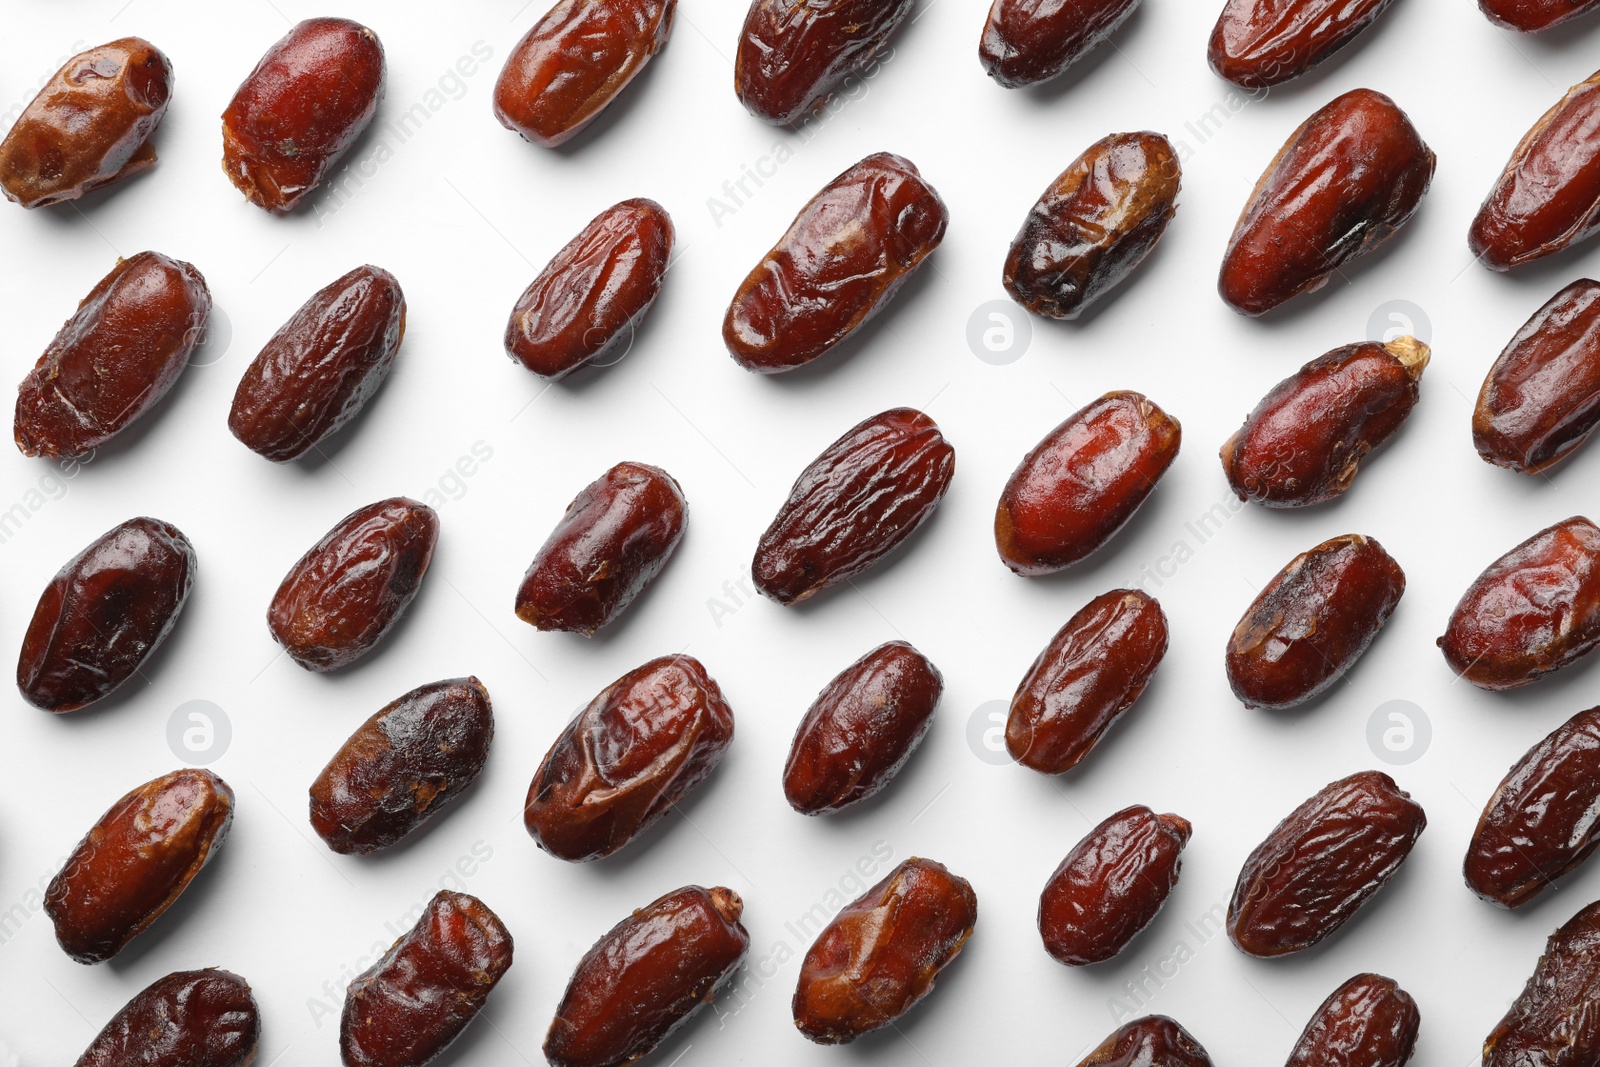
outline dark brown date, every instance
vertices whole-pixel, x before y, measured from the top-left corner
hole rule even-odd
[[[20,385],[15,410],[14,439],[24,456],[76,457],[102,446],[156,405],[174,385],[203,336],[211,308],[211,297],[203,276],[190,264],[151,251],[118,262],[81,302]]]
[[[1207,60],[1221,78],[1248,89],[1264,89],[1303,76],[1349,44],[1390,6],[1389,0],[1227,0],[1210,37]]]
[[[752,372],[777,373],[792,370],[828,352],[884,307],[916,269],[941,244],[949,218],[944,202],[908,159],[879,152],[862,160],[828,184],[804,207],[784,235],[740,285],[725,316],[722,338],[735,361]]]
[[[1534,971],[1515,1002],[1486,1039],[1483,1049],[1483,1067],[1588,1067],[1600,1042],[1600,1018],[1593,1008],[1600,995],[1600,901],[1587,906],[1551,935]]]
[[[1495,24],[1509,29],[1530,33],[1546,30],[1593,10],[1600,0],[1479,0],[1480,10]]]
[[[1031,0],[993,0],[980,41],[979,58],[988,75],[1005,88],[1017,88],[1053,79],[1113,36],[1139,6],[1140,0],[1078,0],[1072,3]]]
[[[1133,806],[1116,813],[1098,825],[1070,851],[1053,873],[1040,896],[1038,926],[1047,953],[1069,967],[1100,963],[1118,955],[1158,914],[1179,877],[1182,852],[1191,834],[1191,823],[1173,814],[1158,815],[1146,806]]]
[[[429,683],[398,697],[367,720],[341,747],[310,787],[310,818],[313,829],[336,854],[365,854],[389,847],[417,830],[475,782],[484,768],[495,727],[488,693],[475,676]]]
[[[1250,855],[1241,870],[1228,910],[1227,933],[1241,951],[1256,957],[1278,957],[1308,948],[1332,934],[1391,879],[1408,855],[1426,826],[1426,814],[1387,774],[1368,770],[1329,784],[1286,817]]]
[[[1174,215],[1182,168],[1170,142],[1160,134],[1140,132],[1107,136],[1087,149],[1052,183],[1031,210],[1009,249],[1001,279],[1010,297],[1032,313],[1055,319],[1071,320],[1129,276],[1152,251]]]
[[[654,824],[712,772],[733,739],[734,716],[719,687],[696,658],[682,655],[657,658],[627,673],[602,691],[571,721],[546,754],[529,787],[524,808],[525,827],[541,848],[564,860],[579,862],[612,855]]]
[[[1506,690],[1524,686],[1589,654],[1600,641],[1600,529],[1584,516],[1574,516],[1537,533],[1492,563],[1470,586],[1455,607],[1438,645],[1453,672],[1486,690]]]
[[[404,613],[421,586],[432,557],[439,530],[438,516],[432,509],[410,498],[396,497],[367,505],[345,517],[295,563],[281,583],[268,610],[268,625],[275,639],[299,665],[311,671],[331,671],[352,663],[374,648]]]
[[[1332,275],[1383,244],[1414,215],[1431,182],[1436,159],[1406,115],[1387,95],[1359,88],[1337,98],[1309,117],[1291,136],[1263,173],[1230,238],[1219,276],[1219,293],[1225,302],[1241,314],[1262,315],[1298,295],[1322,289]]]
[[[1029,452],[1011,475],[999,500],[994,523],[996,543],[1002,561],[1018,575],[1039,576],[1059,571],[1087,557],[1111,539],[1139,509],[1178,454],[1181,442],[1181,424],[1140,393],[1120,390],[1105,395],[1068,417]]]
[[[74,1067],[247,1067],[255,1060],[260,1034],[259,1011],[247,981],[237,975],[217,968],[171,973],[142,990],[110,1020],[75,1063]]]
[[[890,874],[837,914],[806,952],[792,1005],[796,1027],[817,1044],[845,1044],[868,1032],[893,1024],[932,991],[941,972],[957,957],[977,922],[977,900],[970,884],[935,861],[913,857],[897,866]]]
[[[954,472],[955,454],[932,419],[913,409],[898,407],[857,424],[821,454],[800,474],[779,512],[760,539],[752,565],[753,583],[761,593],[786,606],[806,599],[827,587],[849,579],[875,564],[919,528],[932,513],[947,490]]]
[[[867,69],[915,6],[915,0],[752,0],[741,31],[735,59],[734,92],[750,114],[773,125],[796,123],[849,78]]]
[[[688,886],[667,894],[627,917],[602,936],[580,961],[566,989],[542,1048],[552,1067],[618,1067],[642,1059],[714,998],[717,990],[734,972],[748,951],[750,936],[740,921],[744,905],[738,894],[727,888]]]
[[[136,37],[125,37],[79,53],[62,66],[23,111],[0,144],[0,187],[7,199],[30,209],[69,201],[153,167],[158,157],[148,140],[165,115],[171,95],[173,74],[169,59],[151,43]]]
[[[1196,1039],[1176,1021],[1164,1016],[1148,1016],[1133,1021],[1114,1032],[1097,1048],[1081,1061],[1078,1067],[1212,1067],[1212,1060]]]
[[[385,89],[385,54],[377,35],[364,25],[342,18],[313,18],[298,23],[268,51],[236,91],[222,117],[225,174],[249,201],[275,214],[286,214],[321,183],[371,122]]]
[[[111,805],[80,842],[47,889],[43,907],[53,922],[58,943],[67,954],[80,963],[93,964],[112,958],[172,905],[220,847],[232,823],[234,792],[222,779],[207,770],[182,769],[139,786]]]
[[[443,1053],[475,1018],[513,962],[514,939],[495,913],[475,896],[442,890],[433,897],[417,922],[378,962],[348,985],[341,1021],[341,1056],[344,1067],[422,1067]]]
[[[1393,612],[1405,590],[1405,574],[1376,540],[1356,534],[1332,538],[1297,556],[1269,582],[1242,616],[1228,642],[1225,668],[1232,691],[1247,708],[1287,709],[1316,697],[1341,678],[1365,652]]]
[[[590,362],[601,361],[623,346],[632,344],[635,329],[658,297],[670,262],[675,230],[665,209],[650,199],[631,199],[612,206],[595,218],[552,259],[518,299],[507,324],[504,342],[508,355],[535,373],[556,381]]]
[[[929,728],[944,685],[935,666],[907,642],[897,641],[879,646],[842,671],[819,694],[796,731],[784,770],[783,789],[791,808],[805,815],[833,813],[871,797],[887,785],[911,757]]]
[[[1006,750],[1016,762],[1044,774],[1059,774],[1071,769],[1088,756],[1108,730],[1137,701],[1160,664],[1168,645],[1167,621],[1157,601],[1139,590],[1119,589],[1098,596],[1082,608],[1059,630],[1029,669],[1012,698],[1005,731]]]
[[[1333,992],[1312,1015],[1288,1059],[1285,1067],[1327,1067],[1330,1063],[1353,1067],[1403,1067],[1412,1057],[1420,1025],[1420,1014],[1414,999],[1391,979],[1371,973],[1354,976]]]

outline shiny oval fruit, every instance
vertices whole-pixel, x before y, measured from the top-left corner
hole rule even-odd
[[[1208,61],[1217,75],[1246,89],[1264,89],[1303,76],[1349,44],[1390,6],[1389,0],[1227,0],[1208,42]]]
[[[1068,3],[1034,0],[993,0],[980,40],[979,59],[989,76],[1005,88],[1016,88],[1053,79],[1109,39],[1138,8],[1141,0],[1078,0]]]
[[[1106,1040],[1079,1063],[1078,1067],[1212,1067],[1212,1061],[1206,1051],[1191,1034],[1171,1018],[1163,1016],[1147,1016],[1128,1023],[1111,1034]]]
[[[1287,1061],[1285,1067],[1326,1067],[1336,1064],[1352,1067],[1403,1067],[1412,1057],[1420,1025],[1420,1014],[1414,999],[1391,979],[1371,973],[1354,976],[1329,995],[1308,1022]]]
[[[1588,905],[1551,935],[1531,977],[1508,1011],[1487,1038],[1483,1047],[1483,1067],[1587,1067],[1600,1040],[1600,1020],[1595,1017],[1594,1004],[1600,997],[1600,901]]]
[[[915,5],[915,0],[752,0],[742,28],[735,58],[734,91],[751,115],[778,126],[793,123],[817,106],[849,78],[867,69]]]
[[[1522,32],[1533,33],[1552,28],[1595,9],[1600,0],[1479,0],[1479,7],[1488,19],[1497,25]]]
[[[217,968],[170,973],[139,992],[108,1022],[76,1062],[73,1067],[248,1067],[256,1058],[260,1035],[259,1011],[248,982],[237,975]]]

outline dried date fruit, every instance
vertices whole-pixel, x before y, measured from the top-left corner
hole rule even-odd
[[[370,124],[385,89],[385,55],[377,35],[364,25],[342,18],[311,18],[297,24],[268,51],[236,91],[222,117],[225,174],[249,201],[277,215],[289,212],[325,178]]]
[[[1005,88],[1018,88],[1055,78],[1114,35],[1139,6],[1140,0],[1077,0],[1071,3],[1041,2],[1037,0],[993,0],[980,40],[979,59],[989,76]]]
[[[1008,480],[998,504],[994,523],[996,543],[1002,561],[1018,575],[1038,576],[1056,572],[1085,558],[1108,542],[1141,506],[1180,451],[1181,425],[1144,395],[1127,390],[1108,393],[1067,418],[1027,454]]]
[[[761,593],[786,606],[806,599],[826,587],[849,579],[872,566],[912,534],[931,515],[948,488],[954,472],[955,453],[931,418],[911,408],[896,408],[862,421],[837,440],[799,475],[781,509],[761,537],[752,564],[753,583]]]
[[[915,0],[752,0],[744,22],[735,58],[734,92],[751,115],[776,126],[794,123],[823,102],[849,78],[868,69],[915,5]]]
[[[910,161],[889,153],[870,155],[833,180],[802,209],[784,235],[740,285],[725,316],[722,335],[732,358],[747,370],[762,373],[785,373],[813,360],[835,347],[884,307],[943,239],[949,215],[943,202]]]
[[[905,641],[894,641],[875,648],[832,679],[814,701],[797,730],[784,768],[783,789],[791,808],[805,815],[834,813],[869,798],[888,785],[920,745],[932,721],[943,687],[942,677],[932,663]]]
[[[1480,9],[1491,22],[1506,28],[1523,32],[1534,33],[1549,29],[1593,10],[1600,0],[1479,0]]]
[[[1389,7],[1389,0],[1227,0],[1211,35],[1208,48],[1208,62],[1221,78],[1247,89],[1264,89],[1295,79],[1311,71],[1354,40]]]
[[[1005,731],[1006,750],[1016,762],[1044,774],[1062,774],[1082,761],[1117,720],[1138,700],[1163,658],[1168,645],[1168,623],[1157,601],[1139,590],[1119,589],[1098,596],[1068,620],[1034,661],[1011,700]]]
[[[28,209],[75,200],[90,192],[151,168],[158,159],[148,140],[166,113],[172,91],[173,73],[169,59],[149,41],[127,36],[77,54],[66,61],[22,112],[0,144],[0,188],[6,198]]]
[[[20,385],[15,410],[14,439],[24,456],[79,457],[105,444],[156,405],[173,386],[203,336],[211,308],[211,297],[203,276],[190,264],[154,252],[143,252],[119,262],[82,301]]]
[[[1171,1018],[1163,1016],[1146,1016],[1129,1023],[1111,1034],[1103,1043],[1080,1062],[1079,1067],[1212,1067],[1212,1061],[1206,1051],[1191,1034]]]
[[[1600,1044],[1600,1019],[1593,1008],[1600,995],[1600,902],[1589,904],[1551,935],[1533,973],[1517,998],[1483,1045],[1483,1067],[1589,1067]]]
[[[111,1019],[75,1063],[74,1067],[248,1067],[255,1060],[260,1034],[259,1011],[247,981],[237,975],[217,968],[171,973],[142,990]]]
[[[1321,1005],[1306,1026],[1287,1061],[1286,1067],[1325,1067],[1331,1063],[1353,1067],[1403,1067],[1412,1057],[1420,1024],[1420,1014],[1414,999],[1391,979],[1371,973],[1357,975],[1340,986]]]
[[[1389,97],[1368,89],[1356,89],[1337,98],[1309,117],[1291,136],[1262,175],[1230,238],[1219,276],[1218,291],[1225,302],[1241,314],[1262,315],[1298,295],[1322,289],[1332,275],[1383,244],[1414,215],[1431,182],[1436,159],[1406,115]]]
[[[629,672],[604,689],[570,722],[543,759],[529,787],[524,808],[524,825],[539,847],[564,860],[578,862],[612,855],[660,819],[712,772],[733,739],[734,715],[717,684],[694,657],[680,655],[657,658]]]
[[[1331,935],[1392,878],[1427,825],[1424,811],[1384,773],[1366,770],[1329,784],[1287,816],[1249,856],[1239,875],[1227,913],[1228,935],[1242,952],[1259,957],[1276,957],[1303,950]]]
[[[1052,874],[1040,897],[1037,924],[1047,953],[1069,967],[1100,963],[1118,955],[1158,914],[1179,877],[1182,852],[1191,834],[1191,823],[1173,814],[1158,815],[1146,806],[1133,806],[1118,812],[1103,821],[1072,849]]]
[[[1228,680],[1236,697],[1249,708],[1287,709],[1314,698],[1340,679],[1364,653],[1393,612],[1405,590],[1405,573],[1376,540],[1358,534],[1334,537],[1293,558],[1263,589],[1238,622],[1229,640],[1225,662]]]
[[[1035,315],[1071,320],[1129,276],[1152,251],[1174,215],[1182,168],[1170,142],[1158,133],[1113,134],[1093,144],[1056,178],[1030,211],[1009,249],[1003,272],[1003,284],[1011,298]]]
[[[621,1067],[644,1057],[715,997],[717,989],[733,974],[749,949],[749,934],[740,921],[744,904],[737,893],[724,887],[687,886],[665,895],[621,921],[599,939],[581,959],[566,988],[542,1049],[552,1067]]]
[[[492,991],[513,963],[513,938],[496,914],[475,896],[442,890],[433,897],[414,926],[376,963],[348,985],[341,1021],[341,1059],[345,1067],[422,1067],[443,1053],[481,1011]]]
[[[932,991],[941,972],[959,955],[977,920],[977,900],[970,884],[936,861],[911,857],[844,909],[824,928],[805,955],[792,1005],[795,1024],[804,1036],[819,1044],[845,1044],[868,1032],[893,1024]]]
[[[268,610],[268,623],[275,640],[304,668],[315,671],[330,671],[348,665],[369,652],[401,617],[421,587],[437,541],[439,522],[434,510],[410,498],[396,497],[370,504],[346,516],[295,563],[281,583]]]
[[[80,963],[93,964],[112,958],[172,905],[220,847],[232,823],[234,792],[221,778],[206,770],[184,768],[139,786],[113,804],[82,839],[47,889],[43,907],[54,924],[57,941],[65,952]]]

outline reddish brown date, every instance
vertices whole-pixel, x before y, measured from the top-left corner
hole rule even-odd
[[[75,200],[89,192],[149,169],[156,163],[156,153],[148,141],[166,113],[172,90],[173,73],[169,59],[149,41],[128,36],[80,53],[67,60],[20,115],[0,144],[0,187],[7,199],[29,209]]]
[[[907,642],[897,641],[879,646],[842,671],[819,694],[796,731],[784,770],[783,790],[792,809],[811,816],[835,812],[869,798],[888,785],[920,745],[931,723],[944,685],[935,666]]]
[[[1423,809],[1386,774],[1368,770],[1329,784],[1286,817],[1248,857],[1237,880],[1226,918],[1229,936],[1241,951],[1256,957],[1276,957],[1303,950],[1330,936],[1393,877],[1427,825]]]
[[[884,152],[863,159],[826,186],[804,207],[784,235],[740,285],[725,316],[722,336],[733,359],[747,370],[764,374],[790,371],[827,353],[883,308],[943,239],[949,217],[944,203],[909,160]]]
[[[142,990],[111,1019],[75,1063],[74,1067],[248,1067],[255,1060],[260,1034],[259,1012],[248,982],[237,975],[217,968],[171,973]]]
[[[1152,251],[1174,215],[1182,168],[1170,142],[1158,133],[1113,134],[1091,146],[1057,177],[1030,211],[1009,250],[1003,272],[1003,285],[1012,299],[1034,314],[1057,319],[1072,320],[1130,275]]]
[[[1588,1067],[1600,1042],[1600,1018],[1593,1008],[1600,995],[1600,901],[1587,906],[1551,935],[1534,971],[1517,999],[1487,1038],[1483,1048],[1483,1067]]]
[[[203,276],[190,264],[154,252],[143,252],[119,262],[82,301],[20,385],[15,410],[14,439],[24,456],[76,457],[102,446],[156,405],[174,385],[203,336],[211,308],[211,297]]]
[[[400,696],[368,719],[341,747],[310,787],[310,822],[315,831],[335,853],[365,854],[389,847],[420,828],[475,782],[484,768],[495,727],[488,693],[475,676],[429,683]]]
[[[1389,7],[1389,0],[1227,0],[1211,35],[1207,57],[1212,68],[1221,78],[1248,89],[1263,89],[1295,79],[1311,71],[1354,40]]]
[[[1325,1067],[1330,1064],[1343,1064],[1352,1067],[1403,1067],[1412,1057],[1420,1025],[1420,1014],[1414,999],[1389,978],[1370,973],[1357,975],[1340,986],[1322,1003],[1307,1024],[1286,1063],[1286,1067]]]
[[[750,935],[740,921],[744,903],[730,888],[687,886],[662,897],[624,919],[599,939],[580,961],[566,989],[542,1048],[552,1067],[618,1067],[642,1059],[714,998],[718,988],[732,975],[748,951]]]
[[[553,258],[523,293],[512,310],[503,339],[508,356],[535,373],[555,381],[591,362],[608,363],[608,357],[633,342],[634,332],[659,295],[670,261],[675,231],[666,210],[650,199],[631,199],[612,206],[595,218]]]
[[[898,407],[857,424],[821,454],[800,474],[779,512],[760,539],[752,565],[753,582],[761,593],[786,606],[806,599],[827,587],[849,579],[875,564],[919,528],[932,513],[949,487],[955,469],[955,453],[931,418],[913,409]]]
[[[993,0],[980,41],[979,58],[988,75],[1005,88],[1018,88],[1055,78],[1114,35],[1139,7],[1140,0],[1079,0],[1070,4],[1047,0]]]
[[[1105,819],[1071,850],[1052,874],[1040,897],[1037,924],[1047,953],[1069,967],[1100,963],[1118,955],[1158,914],[1179,877],[1182,852],[1191,834],[1191,823],[1173,814],[1158,815],[1146,806],[1132,806]]]
[[[44,909],[54,924],[57,941],[69,956],[81,963],[94,964],[112,958],[163,914],[180,896],[221,845],[232,823],[234,791],[212,772],[196,769],[178,770],[133,789],[107,810],[78,844],[46,891]]]
[[[432,509],[410,498],[396,497],[365,506],[345,517],[295,563],[281,583],[268,610],[268,625],[275,639],[299,665],[311,671],[330,671],[348,665],[369,652],[399,620],[419,590],[432,558],[439,530],[438,516]]]
[[[1506,690],[1524,686],[1589,654],[1600,641],[1600,529],[1585,517],[1575,516],[1537,533],[1492,563],[1473,583],[1458,602],[1438,643],[1450,669],[1476,686],[1489,690]]]
[[[1057,633],[1033,663],[1012,698],[1004,735],[1007,751],[1016,762],[1046,775],[1069,771],[1088,756],[1108,730],[1134,705],[1157,669],[1168,647],[1167,621],[1157,601],[1139,590],[1119,589],[1100,595],[1079,610]]]
[[[1191,1034],[1171,1018],[1163,1016],[1148,1016],[1133,1021],[1114,1032],[1081,1062],[1077,1067],[1212,1067],[1212,1061],[1206,1051]]]
[[[524,807],[524,825],[539,847],[564,860],[575,862],[605,857],[619,850],[664,816],[712,772],[733,739],[734,716],[719,687],[696,658],[682,655],[657,658],[626,674],[602,691],[570,722],[543,759],[530,784]]]
[[[268,51],[236,91],[222,117],[225,174],[249,201],[277,215],[289,212],[325,178],[370,124],[385,89],[385,54],[377,35],[364,25],[342,18],[313,18],[298,23]]]
[[[513,962],[513,938],[496,914],[475,896],[442,890],[433,897],[417,922],[378,962],[348,985],[341,1021],[341,1060],[345,1067],[422,1067],[443,1053],[475,1018]]]
[[[1087,557],[1111,539],[1139,509],[1178,454],[1181,442],[1181,424],[1140,393],[1129,391],[1110,392],[1071,415],[1029,452],[1011,475],[998,504],[994,524],[997,548],[1002,561],[1018,575],[1039,576],[1059,571]]]
[[[1359,88],[1337,98],[1308,118],[1289,138],[1260,179],[1231,236],[1220,271],[1218,287],[1222,299],[1237,312],[1253,316],[1264,314],[1298,295],[1321,289],[1333,275],[1386,242],[1416,211],[1434,176],[1435,157],[1403,111],[1387,95]]]
[[[895,1022],[931,992],[941,972],[957,957],[977,922],[977,900],[970,884],[935,861],[914,857],[900,864],[890,874],[838,913],[806,952],[792,1005],[795,1024],[804,1036],[819,1044],[843,1044]]]
[[[916,0],[752,0],[741,31],[735,59],[734,92],[751,115],[778,126],[794,123],[816,107],[849,78],[867,69],[914,7]]]
[[[1480,10],[1495,24],[1509,29],[1530,33],[1546,30],[1593,10],[1600,0],[1479,0]]]
[[[1316,697],[1340,679],[1364,653],[1393,612],[1405,590],[1405,573],[1376,540],[1356,534],[1332,538],[1297,556],[1267,584],[1243,615],[1229,639],[1225,663],[1228,680],[1237,698],[1250,708],[1287,709]]]

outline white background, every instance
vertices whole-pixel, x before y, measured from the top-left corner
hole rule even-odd
[[[683,883],[728,884],[744,896],[753,946],[743,985],[658,1052],[661,1064],[1074,1062],[1113,1029],[1126,982],[1145,990],[1121,1012],[1175,1015],[1222,1064],[1279,1063],[1322,998],[1352,974],[1373,969],[1400,980],[1423,1010],[1419,1064],[1466,1067],[1528,974],[1548,933],[1597,894],[1599,864],[1514,915],[1480,902],[1461,884],[1460,860],[1481,806],[1516,756],[1595,697],[1592,663],[1510,696],[1455,682],[1433,645],[1454,601],[1483,566],[1540,527],[1591,507],[1600,449],[1591,447],[1550,478],[1527,479],[1479,461],[1468,437],[1471,400],[1497,351],[1531,312],[1600,257],[1595,244],[1504,278],[1473,264],[1464,244],[1469,219],[1526,126],[1596,64],[1600,18],[1534,41],[1493,28],[1468,0],[1402,0],[1350,49],[1304,81],[1249,102],[1211,74],[1203,56],[1217,1],[1149,0],[1121,35],[1056,86],[1015,93],[990,84],[974,56],[987,0],[923,0],[881,70],[808,139],[757,123],[732,96],[730,63],[745,5],[734,0],[683,0],[669,46],[590,132],[559,152],[532,147],[495,123],[489,103],[497,70],[544,0],[461,0],[453,4],[11,0],[6,9],[0,106],[22,105],[70,52],[132,33],[167,51],[178,79],[154,171],[75,206],[31,213],[0,204],[0,378],[19,382],[65,317],[118,256],[152,248],[197,264],[229,322],[158,409],[68,479],[49,461],[0,456],[0,511],[22,505],[0,548],[0,649],[16,649],[39,592],[64,561],[113,524],[142,513],[175,522],[198,548],[199,580],[174,636],[148,666],[149,685],[59,719],[9,697],[0,747],[0,1038],[26,1066],[68,1063],[131,995],[170,970],[220,964],[250,979],[264,1015],[261,1064],[335,1063],[342,985],[450,875],[500,913],[518,940],[516,963],[449,1062],[539,1064],[543,1032],[580,953],[626,912]],[[1438,174],[1418,215],[1390,246],[1320,294],[1259,322],[1234,315],[1212,284],[1231,224],[1264,164],[1307,113],[1357,85],[1392,94],[1438,154]],[[858,342],[782,379],[746,375],[724,353],[719,322],[731,291],[816,189],[864,155],[884,148],[909,156],[949,203],[945,244]],[[571,713],[611,679],[652,656],[682,649],[704,660],[737,711],[737,740],[709,783],[675,816],[613,860],[573,867],[537,851],[518,818],[530,774]],[[1185,156],[1180,212],[1154,256],[1100,311],[1077,325],[1034,321],[1030,350],[1010,366],[981,362],[965,341],[972,311],[997,297],[1004,250],[1033,199],[1083,148],[1109,131],[1165,131]],[[1422,309],[1435,351],[1414,416],[1341,502],[1288,514],[1237,508],[1203,544],[1186,525],[1229,498],[1215,451],[1269,386],[1321,352],[1385,328],[1389,300]],[[176,907],[112,963],[84,968],[57,949],[39,892],[77,839],[119,794],[179,765],[166,737],[173,710],[195,699],[224,709],[233,741],[213,767],[237,790],[237,817],[225,848]],[[286,220],[249,206],[222,176],[218,117],[239,81],[293,20],[335,12],[367,22],[382,36],[390,67],[379,127],[420,103],[430,117],[406,143],[375,132],[351,155],[369,175]],[[902,403],[927,409],[957,448],[957,476],[936,516],[902,553],[849,587],[792,610],[740,591],[755,542],[802,466],[856,420]],[[1330,780],[1369,766],[1388,770],[1427,808],[1430,826],[1397,879],[1324,947],[1262,962],[1189,928],[1225,906],[1242,859],[1285,813]],[[792,1031],[788,1003],[805,946],[792,921],[914,854],[935,857],[972,880],[981,903],[977,931],[934,995],[899,1026],[842,1050],[814,1047]],[[1020,580],[997,561],[990,527],[996,495],[1023,452],[1076,407],[1115,387],[1144,390],[1184,424],[1183,453],[1139,517],[1096,559],[1050,580]],[[224,425],[235,382],[266,338],[314,290],[363,261],[393,270],[409,298],[409,329],[393,375],[323,461],[273,466],[237,444]],[[473,672],[494,698],[498,734],[482,781],[407,847],[368,859],[333,856],[307,827],[306,787],[343,739],[380,705],[420,683]],[[1155,573],[1173,645],[1147,695],[1080,771],[1056,781],[980,758],[968,738],[974,711],[1008,695],[1052,632],[1093,595]],[[1377,536],[1408,572],[1409,591],[1376,645],[1327,699],[1290,714],[1247,712],[1231,697],[1221,667],[1225,637],[1258,588],[1296,552],[1346,531]],[[333,676],[311,675],[279,654],[263,622],[268,600],[287,567],[340,517],[371,500],[433,492],[443,499],[440,547],[422,593],[380,652]],[[678,261],[629,357],[551,388],[504,357],[500,339],[508,309],[536,272],[594,213],[640,194],[667,205],[678,228]],[[686,540],[659,582],[602,638],[536,633],[511,613],[521,573],[573,494],[623,458],[663,465],[683,483],[692,510]],[[795,724],[821,685],[872,645],[908,638],[941,668],[948,683],[935,728],[904,774],[864,810],[823,821],[798,817],[783,802],[779,774]],[[1038,892],[1059,859],[1096,821],[1132,802],[1186,815],[1196,826],[1179,885],[1157,922],[1113,963],[1071,971],[1044,954],[1033,922]],[[1389,700],[1412,701],[1432,721],[1432,746],[1411,765],[1390,768],[1368,747],[1367,720]],[[722,188],[781,147],[785,160],[734,206]]]

